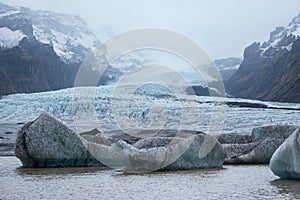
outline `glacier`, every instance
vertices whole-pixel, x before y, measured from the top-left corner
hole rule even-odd
[[[222,133],[229,133],[250,134],[252,128],[264,125],[279,124],[299,125],[300,104],[292,103],[265,102],[253,100],[213,97],[205,97],[190,95],[186,95],[175,91],[171,91],[164,88],[149,85],[138,90],[133,94],[126,94],[129,90],[125,87],[120,91],[124,91],[124,95],[114,95],[115,86],[110,86],[75,88],[71,88],[55,91],[27,94],[14,94],[0,97],[0,124],[10,124],[25,123],[34,119],[44,112],[49,114],[57,118],[78,132],[88,131],[97,128],[102,131],[118,129],[126,123],[126,128],[134,129],[161,128],[178,128],[192,130],[199,130],[205,132],[214,131],[212,117],[219,113],[218,109],[225,108],[225,112],[223,117]],[[259,108],[228,106],[225,102],[234,102],[257,103],[269,106],[273,108]],[[95,114],[95,121],[89,120],[93,111]],[[80,116],[80,124],[76,124],[76,116]],[[81,95],[75,95],[76,91],[80,91]],[[130,95],[130,99],[123,98]]]

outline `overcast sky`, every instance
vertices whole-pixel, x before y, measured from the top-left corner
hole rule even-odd
[[[12,5],[21,5],[35,9],[49,10],[64,13],[75,14],[80,16],[85,20],[92,31],[102,40],[114,34],[133,29],[144,27],[158,27],[171,29],[184,34],[190,37],[200,44],[208,53],[213,59],[233,56],[242,57],[244,48],[248,45],[255,41],[264,41],[269,37],[269,33],[277,26],[285,26],[290,22],[292,18],[300,13],[300,0],[196,0],[123,0],[23,0],[2,0],[2,2]]]

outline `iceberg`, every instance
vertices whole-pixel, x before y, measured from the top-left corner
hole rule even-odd
[[[298,127],[292,134],[276,151],[273,155],[270,162],[270,168],[273,173],[278,176],[284,179],[296,179],[300,180],[300,130]]]

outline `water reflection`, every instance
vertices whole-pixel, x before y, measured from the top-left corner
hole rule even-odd
[[[279,180],[275,180],[276,178],[267,165],[225,165],[223,169],[181,171],[167,172],[157,172],[141,174],[129,174],[107,168],[100,167],[92,168],[29,168],[31,169],[19,168],[21,164],[17,158],[13,157],[0,157],[0,199],[83,199],[180,199],[285,199],[300,199],[300,181]]]
[[[102,171],[108,170],[111,168],[105,167],[87,167],[89,168],[83,167],[77,167],[75,168],[17,168],[16,171],[17,175],[26,176],[26,175],[31,176],[43,176],[62,175],[70,175],[87,174],[98,173]]]
[[[271,185],[276,187],[278,190],[279,194],[287,194],[299,197],[300,195],[300,181],[296,180],[291,180],[277,179],[273,181],[271,181]]]
[[[226,168],[213,168],[211,169],[206,169],[190,170],[172,171],[159,171],[140,173],[135,173],[118,171],[116,172],[120,172],[113,175],[117,176],[129,176],[133,175],[144,176],[159,175],[157,176],[168,175],[192,175],[190,174],[194,175],[206,177],[216,175],[221,171],[224,170],[226,170]]]

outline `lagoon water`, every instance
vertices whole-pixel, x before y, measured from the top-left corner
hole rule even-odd
[[[223,169],[149,173],[143,174],[128,174],[105,168],[75,168],[27,169],[21,168],[21,162],[15,157],[0,157],[0,199],[144,199],[228,199],[300,199],[300,181],[279,180],[269,169],[267,165],[225,165]],[[224,122],[221,133],[251,134],[252,128],[269,124],[280,124],[299,125],[300,104],[289,104],[237,99],[213,99],[206,97],[185,96],[181,99],[158,97],[148,94],[141,94],[133,95],[133,99],[128,102],[124,99],[118,97],[115,109],[111,109],[111,87],[101,87],[90,107],[85,98],[73,98],[72,105],[73,89],[33,94],[20,94],[5,96],[0,101],[0,143],[7,144],[13,144],[16,138],[17,131],[23,124],[37,117],[40,113],[45,112],[59,119],[69,126],[74,128],[74,113],[80,113],[83,119],[88,119],[91,109],[96,111],[100,126],[102,130],[113,130],[116,117],[121,121],[130,118],[130,125],[135,127],[148,126],[157,122],[163,121],[167,127],[178,127],[199,130],[205,132],[212,127],[211,116],[219,116],[213,108],[217,108],[223,101],[231,101],[240,103],[261,104],[272,107],[272,109],[249,107],[229,106],[225,105],[224,117],[216,122]],[[83,122],[84,126],[76,126],[77,129],[90,130],[94,128],[93,124],[89,126],[89,120]],[[125,110],[121,105],[128,105]],[[164,121],[159,116],[163,116]]]
[[[21,163],[16,157],[0,157],[0,199],[162,199],[268,199],[300,199],[300,181],[282,180],[272,174],[267,165],[225,165],[223,169],[186,171],[168,172],[157,172],[142,174],[125,174],[112,169],[102,168],[54,168],[28,169],[20,168]]]

